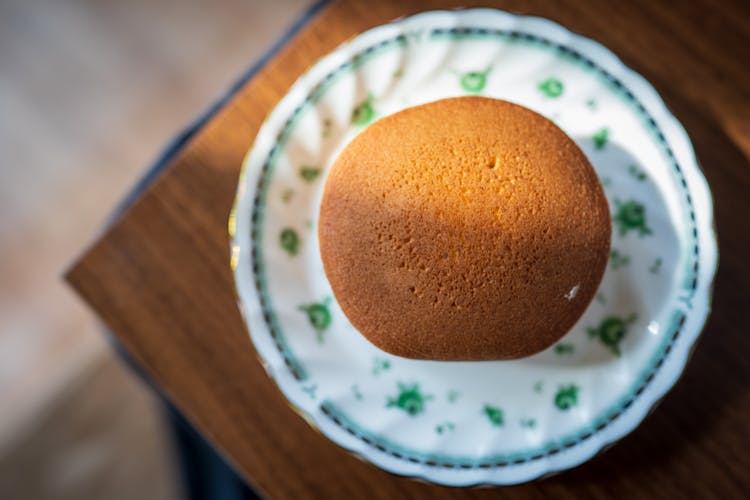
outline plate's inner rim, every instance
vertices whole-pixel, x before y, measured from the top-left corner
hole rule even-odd
[[[646,389],[664,363],[679,337],[687,318],[685,311],[677,309],[673,313],[665,338],[663,347],[657,350],[647,369],[638,377],[633,390],[611,408],[605,411],[587,427],[576,432],[574,437],[566,437],[545,445],[539,450],[481,458],[449,457],[404,450],[398,445],[360,428],[330,401],[323,401],[318,408],[333,424],[369,446],[395,458],[430,467],[453,468],[488,468],[518,465],[552,456],[586,441],[620,417]],[[302,383],[308,375],[287,346],[271,305],[265,278],[265,267],[262,263],[262,214],[271,172],[280,151],[290,136],[293,126],[305,107],[316,103],[342,71],[356,68],[378,53],[379,49],[395,43],[402,45],[408,43],[407,35],[401,34],[379,42],[355,54],[328,74],[309,92],[284,123],[262,167],[253,201],[251,224],[252,256],[252,270],[263,316],[274,344],[294,379]],[[689,302],[697,291],[699,262],[698,232],[693,202],[682,170],[656,121],[628,87],[598,64],[575,49],[532,33],[514,30],[461,27],[459,28],[432,28],[427,35],[432,38],[449,37],[456,39],[498,37],[539,46],[556,51],[560,57],[578,62],[605,80],[612,90],[632,104],[654,136],[675,171],[684,193],[689,219],[687,238],[692,240],[690,255],[694,263],[688,269],[694,276],[686,276],[684,289],[689,295],[684,299]]]

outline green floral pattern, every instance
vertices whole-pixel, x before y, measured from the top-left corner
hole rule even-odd
[[[375,115],[374,100],[372,94],[368,94],[368,97],[354,108],[351,117],[351,124],[358,126],[363,126],[368,124],[373,120]]]
[[[304,392],[308,394],[308,396],[312,399],[316,399],[316,392],[318,387],[317,384],[308,384],[310,385],[302,386],[303,393]]]
[[[609,140],[610,133],[608,128],[604,127],[599,130],[592,136],[592,140],[596,149],[601,151],[606,146]]]
[[[322,302],[298,306],[298,309],[306,314],[309,322],[315,331],[319,343],[323,343],[324,339],[323,334],[330,326],[332,322],[332,315],[329,308],[331,298],[329,297]]]
[[[397,408],[402,410],[412,417],[420,414],[424,412],[426,403],[432,399],[432,396],[423,394],[416,383],[409,385],[400,382],[397,384],[398,392],[396,396],[387,398],[386,408]]]
[[[556,344],[554,348],[554,352],[559,355],[572,355],[575,351],[575,347],[572,343],[562,342],[557,344]]]
[[[627,267],[630,263],[630,257],[626,255],[621,254],[618,249],[612,249],[610,253],[610,265],[613,270],[616,270],[622,267]]]
[[[646,173],[635,165],[630,164],[628,168],[628,172],[632,177],[641,182],[645,181],[648,177]]]
[[[461,395],[462,394],[458,391],[454,390],[449,390],[446,397],[449,403],[453,404],[454,403],[458,400]]]
[[[371,371],[374,376],[378,376],[381,373],[390,370],[391,366],[391,361],[387,359],[377,357],[373,359],[373,367]]]
[[[615,214],[613,217],[613,221],[618,228],[620,236],[626,236],[630,231],[634,231],[641,237],[653,234],[651,230],[647,225],[646,218],[646,211],[644,205],[634,200],[630,200],[624,203],[615,198]]]
[[[496,427],[500,427],[504,425],[504,413],[502,409],[496,406],[487,404],[483,407],[482,411],[489,421],[492,426]]]
[[[319,167],[307,166],[302,166],[299,170],[299,174],[302,179],[307,183],[311,183],[319,177],[321,170]]]
[[[687,294],[689,295],[684,295],[679,297],[678,300],[679,301],[685,305],[685,306],[688,310],[692,310],[693,306],[692,301],[692,295]]]
[[[291,256],[295,256],[299,253],[300,239],[297,233],[294,229],[290,228],[286,228],[281,231],[279,238],[279,242],[281,247],[285,251]]]
[[[569,385],[560,387],[554,397],[554,404],[559,410],[566,411],[572,408],[578,404],[579,387],[573,383]]]
[[[464,73],[460,76],[460,83],[463,90],[469,93],[479,93],[485,88],[488,76],[491,70],[491,66],[482,71],[471,71]]]
[[[564,86],[562,82],[558,78],[550,77],[538,84],[538,88],[544,95],[550,98],[555,98],[559,97],[563,94]]]
[[[537,422],[535,418],[527,417],[519,419],[519,423],[520,427],[528,429],[532,429],[536,428]]]
[[[635,313],[625,318],[614,316],[609,316],[603,319],[597,327],[591,327],[586,330],[590,338],[597,339],[613,353],[617,356],[621,356],[620,344],[627,334],[628,326],[638,319]]]
[[[351,386],[351,390],[354,397],[356,401],[361,401],[364,399],[363,395],[360,390],[358,385],[356,384],[355,384]]]
[[[652,265],[649,268],[649,272],[652,274],[659,274],[660,270],[662,266],[663,262],[662,258],[656,258]]]
[[[450,431],[454,431],[456,427],[454,422],[447,421],[440,424],[435,427],[435,431],[436,433],[441,435],[445,433]]]

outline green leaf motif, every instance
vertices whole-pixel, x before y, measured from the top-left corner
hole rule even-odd
[[[282,192],[281,198],[284,203],[289,203],[291,200],[294,194],[294,190],[290,188],[286,189]]]
[[[321,168],[310,166],[302,166],[299,170],[299,174],[302,179],[307,183],[311,183],[318,178],[321,172]]]
[[[644,171],[640,169],[635,165],[629,165],[628,170],[629,174],[637,180],[641,182],[645,181],[647,179],[647,175]]]
[[[649,268],[650,273],[653,274],[657,274],[659,273],[663,263],[662,258],[657,258],[654,262]]]
[[[324,339],[323,336],[324,332],[329,328],[332,322],[332,315],[329,308],[330,296],[322,302],[298,306],[298,309],[306,314],[309,322],[315,331],[319,343],[322,343]]]
[[[363,396],[357,384],[351,386],[351,389],[354,397],[357,401],[361,401],[363,398]]]
[[[677,301],[684,303],[688,310],[692,310],[693,308],[692,300],[693,298],[693,294],[688,294],[690,295],[685,295],[678,297]]]
[[[647,226],[646,217],[646,211],[644,205],[634,200],[630,200],[624,203],[615,198],[615,214],[612,221],[618,226],[620,236],[625,236],[631,231],[636,231],[640,237],[651,235],[653,231]]]
[[[452,404],[456,402],[461,395],[460,391],[454,390],[449,390],[447,394],[447,398],[448,402]]]
[[[472,71],[464,73],[460,78],[461,87],[468,93],[478,93],[482,91],[486,85],[487,78],[492,68],[491,66],[482,71]]]
[[[441,435],[449,431],[451,431],[455,430],[455,425],[453,422],[447,421],[445,422],[440,424],[435,427],[435,431],[436,433]]]
[[[310,397],[312,399],[316,399],[316,396],[317,384],[310,384],[312,385],[304,386],[302,388],[303,392],[307,393]]]
[[[388,371],[391,367],[391,361],[387,359],[375,357],[373,360],[373,367],[371,371],[374,376],[378,376],[381,372]]]
[[[387,397],[386,408],[397,408],[402,410],[410,416],[417,416],[425,411],[426,403],[432,399],[432,396],[423,394],[416,383],[409,385],[400,382],[397,384],[398,390],[398,394],[394,397]]]
[[[564,90],[564,86],[562,82],[558,79],[553,77],[549,77],[538,85],[538,89],[549,98],[556,98],[561,96]]]
[[[626,267],[630,262],[630,257],[626,255],[621,254],[618,249],[613,249],[610,253],[610,264],[613,270],[616,270],[622,267]]]
[[[555,396],[554,401],[555,406],[562,411],[566,411],[577,405],[578,401],[579,388],[573,384],[559,388]]]
[[[367,99],[356,106],[352,112],[351,121],[353,125],[363,126],[368,124],[373,120],[375,113],[373,103],[374,97],[369,93]]]
[[[300,243],[300,239],[297,233],[294,229],[286,228],[281,231],[279,239],[280,245],[290,256],[294,256],[298,254],[299,250]]]
[[[619,357],[621,355],[620,344],[627,334],[629,325],[636,321],[638,315],[634,313],[626,318],[615,316],[609,316],[603,319],[597,327],[593,327],[587,328],[587,332],[590,338],[597,339],[614,354]]]
[[[487,418],[490,422],[493,427],[499,427],[504,425],[504,413],[502,409],[498,407],[487,404],[485,404],[482,411]]]
[[[554,352],[559,355],[570,355],[575,352],[575,348],[574,344],[570,343],[558,343],[554,348]]]
[[[601,150],[605,147],[609,140],[609,135],[610,133],[608,128],[604,127],[595,133],[592,138],[594,145],[597,150]]]
[[[533,429],[535,428],[537,423],[535,418],[521,418],[519,422],[520,426],[523,428]]]

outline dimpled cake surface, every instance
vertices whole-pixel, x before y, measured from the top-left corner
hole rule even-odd
[[[326,274],[339,305],[355,328],[381,350],[403,357],[433,360],[500,360],[526,357],[549,347],[571,329],[595,295],[607,263],[612,232],[608,204],[594,169],[576,143],[551,121],[526,108],[504,101],[480,97],[459,97],[409,108],[376,121],[352,140],[335,160],[325,184],[318,227],[320,250]]]

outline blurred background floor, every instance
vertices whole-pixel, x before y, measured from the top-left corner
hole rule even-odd
[[[162,427],[158,406],[146,389],[114,358],[93,316],[60,280],[61,271],[102,226],[111,210],[144,171],[168,140],[219,96],[288,27],[310,2],[303,0],[175,0],[119,2],[115,0],[0,0],[0,277],[0,498],[179,498],[179,492],[168,438]]]

